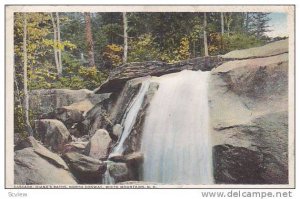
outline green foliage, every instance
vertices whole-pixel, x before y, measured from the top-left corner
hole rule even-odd
[[[153,36],[150,34],[144,34],[134,40],[130,40],[129,44],[130,48],[128,56],[128,62],[136,62],[149,61],[158,60],[159,58],[159,52],[157,43],[155,43]]]
[[[26,130],[26,125],[24,116],[25,114],[23,107],[24,106],[19,105],[15,105],[14,108],[14,132],[19,134],[22,138],[24,138],[28,136]]]
[[[238,33],[239,34],[225,35],[224,38],[224,48],[226,53],[233,50],[244,49],[260,46],[264,44],[264,42],[265,41],[261,40],[253,35]]]
[[[231,51],[236,50],[243,49],[260,46],[264,44],[266,42],[254,36],[247,34],[242,33],[230,34],[226,34],[222,36],[221,35],[220,33],[212,33],[208,36],[210,41],[208,50],[210,55],[215,55],[224,54]]]
[[[178,54],[179,53],[178,55],[180,60],[188,59],[190,55],[189,51],[190,49],[189,45],[189,41],[187,37],[183,37],[180,42],[179,50]]]
[[[119,65],[122,64],[122,61],[123,47],[119,45],[115,44],[110,44],[105,47],[105,50],[103,54],[103,60],[108,63],[112,66],[114,67]]]

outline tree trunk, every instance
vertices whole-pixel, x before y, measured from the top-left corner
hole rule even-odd
[[[221,34],[223,37],[224,33],[224,16],[222,11],[221,13]]]
[[[196,42],[197,41],[193,40],[193,56],[195,59],[196,55]]]
[[[204,48],[205,56],[209,56],[208,51],[207,36],[206,30],[207,26],[207,19],[205,11],[204,14],[204,29],[203,33],[204,41]]]
[[[249,13],[247,12],[245,13],[246,17],[244,18],[246,18],[245,27],[247,33],[249,30]]]
[[[27,130],[27,131],[31,137],[33,134],[33,132],[30,124],[29,117],[29,100],[28,89],[27,68],[28,70],[27,61],[27,17],[26,13],[24,13],[23,30],[24,31],[23,36],[23,53],[24,65],[24,69],[23,73],[24,78],[23,83],[24,81],[24,102],[25,118],[25,122]]]
[[[56,12],[57,28],[57,39],[58,43],[61,43],[60,28],[60,23],[59,14],[60,13]],[[58,58],[59,66],[59,70],[58,74],[59,76],[62,75],[62,61],[61,50],[59,47],[58,52]]]
[[[56,46],[58,42],[57,39],[57,28],[53,14],[54,13],[50,13],[53,26],[53,31],[54,31],[53,35],[54,43],[53,47],[54,53],[55,63],[57,71],[57,75],[59,76],[61,75],[60,72],[60,68],[58,55],[58,51]]]
[[[89,66],[91,67],[95,67],[94,51],[93,42],[92,32],[91,25],[91,20],[90,13],[85,12],[84,15],[85,15],[85,19],[86,29],[85,28],[86,34],[86,41],[88,49],[88,56]]]
[[[123,59],[123,63],[126,63],[127,61],[128,45],[128,35],[127,31],[128,25],[126,13],[127,12],[123,12],[123,23],[124,29],[123,27],[124,31],[124,52]]]

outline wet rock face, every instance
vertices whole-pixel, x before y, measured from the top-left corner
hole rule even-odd
[[[70,152],[72,153],[67,153],[63,155],[63,158],[69,166],[73,174],[78,180],[81,183],[86,183],[90,184],[91,183],[95,183],[97,184],[101,182],[102,175],[105,173],[106,169],[106,164],[101,161],[75,152]]]
[[[220,184],[288,184],[288,172],[287,168],[278,161],[273,155],[247,149],[243,147],[235,147],[231,145],[218,145],[213,147],[214,165],[214,175],[215,183]]]
[[[70,141],[71,138],[68,130],[62,122],[58,120],[48,119],[43,119],[41,120],[37,120],[35,123],[36,136],[47,146],[52,150],[56,152],[60,152],[63,151],[63,148],[66,143]]]
[[[145,95],[144,100],[142,104],[142,106],[137,116],[136,121],[129,136],[125,142],[124,141],[125,149],[124,154],[128,154],[136,152],[140,150],[141,145],[142,133],[145,119],[147,111],[148,108],[152,99],[159,87],[159,84],[155,82],[151,82],[149,86],[149,88]]]

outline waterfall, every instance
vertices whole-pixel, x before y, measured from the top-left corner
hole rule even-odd
[[[208,106],[207,87],[209,76],[209,72],[195,71],[183,71],[181,72],[163,76],[153,80],[159,83],[159,88],[151,102],[150,106],[148,110],[144,125],[141,150],[144,154],[143,175],[143,181],[164,183],[169,184],[213,184],[212,165],[212,148],[210,144]]]
[[[140,89],[138,93],[126,111],[125,115],[122,120],[123,131],[116,146],[114,148],[111,154],[110,153],[110,157],[116,155],[122,155],[122,154],[124,150],[124,142],[129,135],[136,120],[137,115],[142,105],[144,98],[149,86],[149,81],[147,80],[145,80],[142,84]]]
[[[102,177],[102,184],[115,184],[115,181],[113,177],[112,178],[109,172],[109,167],[111,162],[109,161],[105,161],[107,165],[107,169]]]

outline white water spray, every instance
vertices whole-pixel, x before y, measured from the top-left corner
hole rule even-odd
[[[169,184],[213,184],[212,165],[212,150],[210,142],[209,127],[209,118],[207,90],[209,76],[209,72],[195,71],[183,71],[178,73],[164,76],[157,78],[159,84],[159,88],[151,102],[145,122],[143,130],[142,147],[142,152],[144,153],[143,176],[143,181],[164,183]]]

